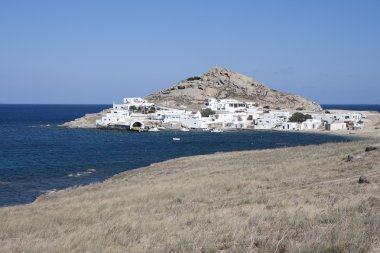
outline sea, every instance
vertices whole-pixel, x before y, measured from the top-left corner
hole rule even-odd
[[[319,134],[292,132],[264,131],[236,131],[217,133],[198,131],[183,132],[179,131],[142,132],[142,133],[93,129],[67,129],[58,127],[58,125],[82,116],[87,113],[99,112],[103,109],[112,107],[109,105],[12,105],[0,104],[0,206],[9,206],[33,202],[37,197],[50,191],[54,191],[73,186],[83,185],[103,181],[118,173],[174,158],[220,152],[263,149],[333,142],[349,141],[353,138]],[[340,109],[380,111],[380,105],[323,105],[327,109]],[[180,141],[173,141],[173,138],[180,138]]]

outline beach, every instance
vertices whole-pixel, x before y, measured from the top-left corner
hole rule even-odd
[[[376,252],[380,235],[380,220],[378,215],[380,211],[380,142],[376,137],[361,141],[293,147],[254,151],[220,153],[175,159],[119,174],[102,183],[80,186],[43,195],[31,204],[0,208],[0,252]],[[359,176],[365,176],[369,183],[359,184]],[[366,147],[378,148],[365,153]]]

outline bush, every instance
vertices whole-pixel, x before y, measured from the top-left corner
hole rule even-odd
[[[153,105],[151,108],[150,106],[148,113],[155,113],[156,111],[156,109]]]
[[[201,116],[203,117],[207,117],[211,115],[214,115],[215,113],[215,111],[211,110],[213,109],[207,108],[202,110],[201,111]]]
[[[306,121],[308,119],[312,119],[311,115],[307,114],[299,113],[301,112],[297,112],[295,113],[289,118],[289,122],[295,122],[300,123]]]
[[[129,107],[129,110],[133,111],[137,110],[137,107],[133,105]]]
[[[194,77],[190,77],[185,80],[187,81],[191,81],[200,80],[203,78],[196,76],[192,76]]]

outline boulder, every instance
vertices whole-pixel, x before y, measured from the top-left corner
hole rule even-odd
[[[359,177],[358,183],[361,184],[366,183],[366,184],[370,183],[367,177],[363,175]]]
[[[348,156],[343,159],[347,162],[350,162],[354,160],[354,156],[350,154],[348,155],[346,155]]]
[[[365,148],[365,152],[369,152],[375,150],[377,150],[377,147],[371,146],[369,146]]]

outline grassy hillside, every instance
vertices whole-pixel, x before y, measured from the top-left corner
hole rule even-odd
[[[32,204],[0,209],[0,252],[193,252],[330,252],[370,252],[376,245],[376,238],[380,238],[380,149],[364,153],[365,146],[378,144],[366,141],[360,142],[289,148],[270,150],[227,153],[176,159],[118,175],[104,183],[69,189],[41,197]],[[367,176],[371,184],[358,184],[358,177],[363,174]],[[343,160],[350,154],[354,157],[352,161]]]

